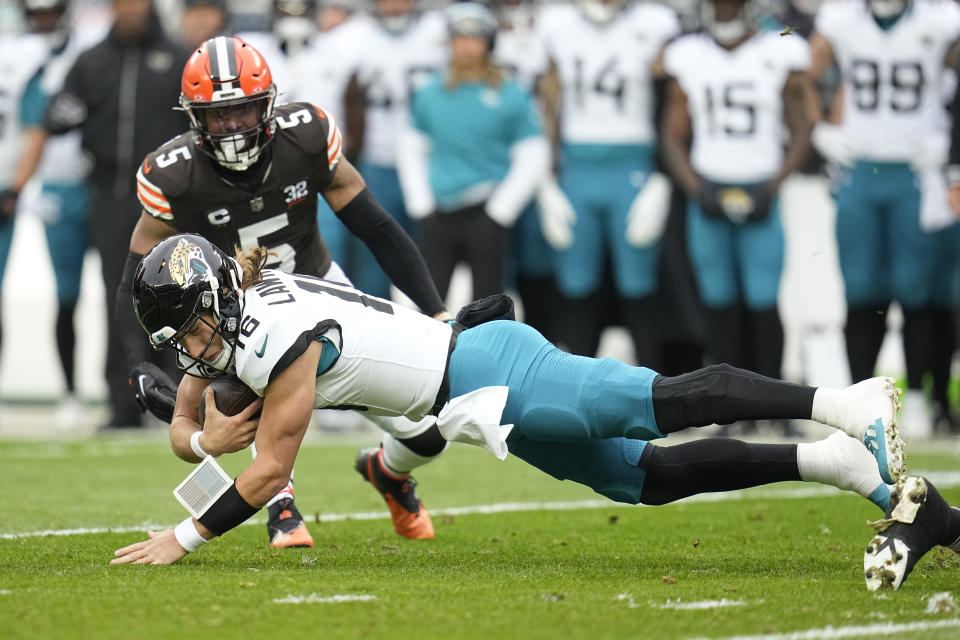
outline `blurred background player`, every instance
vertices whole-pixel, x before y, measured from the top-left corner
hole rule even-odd
[[[34,197],[23,203],[23,208],[37,214],[42,220],[56,284],[57,308],[55,332],[57,350],[66,388],[66,395],[61,401],[56,420],[63,427],[81,422],[83,407],[76,395],[75,362],[76,339],[74,317],[79,296],[84,255],[89,245],[87,226],[89,196],[86,180],[91,164],[81,149],[80,133],[76,131],[48,138],[43,128],[43,115],[49,97],[61,90],[66,75],[79,54],[104,36],[107,25],[88,25],[83,28],[71,29],[66,0],[24,0],[24,10],[31,33],[44,40],[48,47],[47,56],[25,90],[23,116],[25,143],[13,180],[13,191],[21,192],[35,171],[42,182],[39,192],[32,191]]]
[[[549,171],[550,151],[540,125],[539,113],[529,92],[504,75],[490,57],[498,30],[498,19],[486,6],[472,2],[460,2],[445,9],[450,38],[451,58],[448,70],[435,76],[411,97],[411,126],[401,138],[402,159],[398,168],[408,213],[418,219],[420,247],[441,297],[446,297],[455,266],[462,262],[469,266],[472,276],[472,299],[484,298],[502,290],[512,227]]]
[[[657,233],[637,239],[627,235],[638,198],[654,170],[655,144],[653,66],[665,42],[681,30],[675,13],[661,5],[649,4],[626,5],[621,0],[580,0],[574,4],[544,5],[537,18],[537,31],[544,40],[560,90],[558,104],[545,104],[546,118],[559,117],[559,124],[547,124],[548,131],[555,132],[560,189],[548,186],[539,199],[547,237],[558,253],[557,282],[565,301],[560,339],[574,354],[595,355],[600,331],[597,312],[606,256],[610,252],[616,286],[639,361],[658,369],[657,308],[655,301],[659,249]],[[655,182],[665,188],[666,181],[661,175]],[[665,216],[666,202],[659,212]]]
[[[259,28],[239,31],[236,35],[259,51],[269,61],[274,80],[282,90],[277,97],[277,105],[299,100],[299,81],[308,77],[297,74],[299,57],[305,52],[317,31],[316,15],[317,11],[317,0],[272,0],[268,17]]]
[[[942,347],[934,337],[935,268],[937,235],[929,232],[921,219],[921,174],[944,163],[937,138],[945,135],[943,80],[946,58],[954,52],[960,29],[960,7],[952,0],[847,0],[822,4],[811,41],[814,58],[812,73],[815,78],[834,60],[842,75],[842,101],[837,108],[841,125],[817,124],[813,139],[823,155],[842,170],[836,182],[837,241],[847,303],[845,338],[853,381],[871,377],[886,330],[887,309],[894,300],[903,310],[903,345],[908,387],[903,422],[907,437],[928,437],[933,429],[921,383],[935,350]]]
[[[117,325],[116,293],[120,283],[128,242],[140,209],[136,197],[134,176],[141,159],[150,151],[182,130],[184,117],[170,108],[178,96],[180,71],[189,54],[187,50],[165,36],[151,0],[114,0],[112,5],[113,21],[108,34],[102,41],[79,55],[67,74],[61,90],[50,99],[44,118],[44,129],[49,136],[79,129],[84,152],[92,159],[88,224],[90,239],[99,252],[106,295],[107,321],[107,344],[106,375],[111,415],[106,427],[141,427],[141,413],[130,391],[122,343]]]
[[[317,31],[302,53],[292,61],[292,73],[298,83],[297,100],[320,105],[340,123],[346,122],[346,99],[347,87],[353,74],[353,67],[363,54],[366,44],[362,36],[372,19],[366,12],[353,11],[353,4],[345,0],[322,1],[317,16]],[[349,265],[351,236],[324,200],[319,199],[317,215],[319,228],[332,258],[340,265]],[[328,428],[333,428],[335,420],[325,420],[323,424]]]
[[[702,3],[704,31],[679,37],[665,48],[663,64],[670,79],[662,133],[663,157],[688,197],[688,238],[700,294],[706,308],[705,338],[708,352],[715,361],[749,368],[778,379],[781,375],[784,336],[777,305],[784,249],[778,194],[781,183],[804,159],[809,148],[809,121],[806,111],[810,88],[808,73],[810,52],[802,37],[783,37],[776,32],[758,30],[755,8],[749,0],[712,0]],[[786,126],[791,137],[785,154],[781,145],[781,132]]]
[[[415,0],[375,0],[372,20],[364,21],[364,28],[352,34],[363,46],[347,91],[347,111],[345,123],[346,155],[354,161],[372,193],[408,233],[414,228],[407,213],[397,173],[397,162],[403,160],[403,151],[397,147],[397,136],[409,119],[409,96],[434,73],[443,67],[448,57],[446,22],[442,14],[436,11],[421,11]],[[390,298],[389,280],[365,247],[351,241],[346,270],[357,288],[379,297]]]
[[[341,135],[334,118],[312,104],[297,102],[275,107],[276,87],[265,58],[238,37],[216,37],[200,47],[185,64],[179,103],[190,119],[190,131],[173,138],[146,156],[135,178],[143,212],[128,241],[129,253],[116,303],[124,306],[122,319],[131,380],[145,402],[166,398],[164,421],[171,421],[176,390],[158,371],[143,363],[149,350],[130,307],[132,274],[143,255],[163,239],[182,231],[200,232],[222,248],[267,246],[270,251],[269,264],[285,273],[294,271],[338,282],[350,282],[325,248],[316,217],[318,194],[322,195],[344,225],[368,246],[394,281],[426,314],[440,318],[448,315],[414,243],[365,188],[364,181],[342,153]],[[415,425],[404,419],[396,419],[405,438],[384,437],[382,451],[374,449],[360,456],[374,456],[391,469],[394,478],[372,472],[365,476],[390,503],[397,533],[412,538],[434,537],[432,524],[407,475],[410,470],[442,453],[446,442],[421,437],[431,424]],[[272,547],[312,546],[313,542],[293,501],[293,479],[269,502],[267,529]]]
[[[203,42],[217,35],[225,33],[229,23],[229,16],[226,0],[184,0],[179,22],[179,35],[182,42],[188,47],[192,49],[198,48]]]
[[[25,97],[27,86],[48,55],[49,47],[42,37],[32,34],[5,33],[0,36],[0,60],[17,62],[6,67],[7,71],[0,77],[0,285],[2,281],[13,237],[14,221],[20,191],[26,183],[26,179],[16,175],[19,160],[24,148],[24,126],[32,115]],[[2,347],[2,321],[0,321],[0,347]]]
[[[513,229],[508,281],[508,288],[515,288],[522,305],[522,319],[554,343],[559,341],[556,329],[560,301],[555,278],[555,256],[542,231],[539,208],[532,201],[520,215]],[[539,2],[531,0],[501,0],[493,4],[501,27],[496,36],[492,58],[508,78],[513,79],[537,99],[538,108],[542,109],[541,92],[550,91],[545,82],[549,61],[545,46],[534,29]]]

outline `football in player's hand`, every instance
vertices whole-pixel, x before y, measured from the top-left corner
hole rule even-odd
[[[260,397],[236,377],[215,378],[205,389],[199,403],[199,424],[204,424],[205,416],[206,394],[213,392],[217,409],[222,413],[228,416],[233,416],[239,413]],[[254,419],[259,417],[261,411],[257,411],[254,415]]]

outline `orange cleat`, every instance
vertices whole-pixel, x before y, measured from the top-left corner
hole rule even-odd
[[[356,471],[373,485],[383,497],[389,509],[396,533],[409,539],[433,539],[435,535],[433,524],[429,514],[415,492],[416,483],[408,474],[400,478],[391,477],[382,467],[382,448],[361,449],[355,464]]]
[[[313,539],[303,521],[302,517],[294,503],[292,498],[285,498],[268,507],[268,518],[267,527],[270,540],[270,547],[277,548],[311,548],[315,545]]]

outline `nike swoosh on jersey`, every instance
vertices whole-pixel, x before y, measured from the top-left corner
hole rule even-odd
[[[152,170],[152,165],[149,161],[149,159],[145,159],[144,161],[143,168],[144,174],[149,174]]]
[[[265,353],[267,343],[269,336],[266,336],[259,349],[254,353],[258,358],[262,358]]]

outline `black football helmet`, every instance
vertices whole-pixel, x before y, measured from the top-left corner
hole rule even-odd
[[[180,234],[164,239],[146,254],[136,270],[133,283],[133,302],[136,316],[149,337],[151,345],[155,350],[176,349],[178,356],[178,365],[186,373],[197,377],[212,378],[231,373],[234,368],[234,357],[243,303],[243,293],[239,285],[241,274],[239,265],[218,248],[201,236],[193,234]],[[199,357],[194,357],[178,342],[199,320],[214,329],[210,339]],[[210,348],[214,335],[220,335],[223,347],[212,361],[204,358]]]

